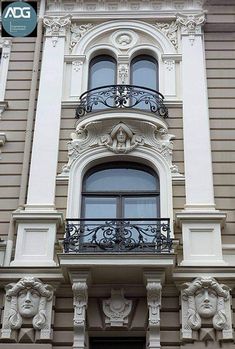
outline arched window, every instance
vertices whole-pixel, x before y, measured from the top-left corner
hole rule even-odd
[[[156,60],[152,57],[148,55],[140,55],[136,57],[131,61],[131,84],[156,90],[158,90],[158,64]]]
[[[158,176],[150,168],[137,164],[124,162],[122,163],[111,163],[93,168],[86,175],[83,182],[82,203],[82,218],[110,218],[114,219],[119,218],[123,219],[130,218],[139,218],[141,220],[148,218],[156,218],[160,216],[159,183]]]
[[[107,85],[112,85],[116,83],[116,63],[115,59],[108,55],[99,55],[92,59],[89,66],[89,77],[88,88],[89,90],[95,88]]]

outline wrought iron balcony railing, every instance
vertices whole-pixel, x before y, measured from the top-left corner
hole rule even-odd
[[[142,220],[138,218],[134,219],[108,219],[66,219],[66,231],[64,241],[64,252],[67,253],[92,252],[112,252],[116,253],[121,252],[141,252],[164,253],[169,253],[172,249],[172,240],[170,236],[170,220],[168,219],[151,218]]]
[[[163,102],[164,96],[160,93],[152,89],[147,88],[133,85],[109,85],[92,89],[83,93],[80,97],[78,106],[76,110],[76,118],[79,118],[93,111],[103,110],[109,108],[114,109],[118,108],[127,109],[133,108],[140,109],[151,112],[160,117],[164,118],[168,117],[168,110]]]

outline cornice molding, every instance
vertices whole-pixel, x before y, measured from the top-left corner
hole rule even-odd
[[[140,18],[153,17],[158,18],[175,17],[175,13],[179,12],[190,13],[196,13],[202,11],[203,1],[193,0],[188,0],[180,1],[174,0],[170,1],[162,0],[156,3],[152,2],[145,2],[133,0],[125,1],[126,2],[116,1],[112,2],[105,0],[99,2],[95,2],[85,1],[87,2],[77,1],[69,4],[59,0],[48,0],[46,12],[47,15],[66,14],[72,14],[74,18],[90,18],[110,18],[114,17],[131,18]]]

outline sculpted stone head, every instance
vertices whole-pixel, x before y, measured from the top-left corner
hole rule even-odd
[[[201,327],[202,319],[212,319],[213,326],[216,330],[220,330],[224,328],[226,323],[227,319],[225,312],[224,302],[228,300],[229,294],[229,289],[224,285],[219,284],[214,278],[210,277],[201,277],[196,279],[192,282],[184,285],[184,289],[182,293],[183,299],[188,301],[188,313],[187,320],[188,324],[192,329],[197,330]]]
[[[9,301],[10,299],[11,305],[8,320],[9,324],[12,329],[16,329],[20,328],[22,324],[24,319],[32,318],[33,327],[38,330],[42,329],[42,328],[46,321],[46,305],[49,300],[51,300],[53,294],[53,290],[51,286],[42,283],[39,279],[32,277],[24,277],[15,284],[11,284],[7,285],[6,290],[6,296]]]

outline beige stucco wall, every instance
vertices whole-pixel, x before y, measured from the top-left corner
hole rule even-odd
[[[5,100],[8,102],[8,108],[2,115],[0,122],[0,130],[6,134],[7,140],[5,144],[1,149],[2,153],[0,163],[0,235],[6,238],[11,212],[17,208],[19,195],[23,156],[27,113],[31,81],[35,38],[14,38],[12,41],[12,46],[7,80]]]
[[[223,232],[223,244],[235,243],[235,238],[234,234],[235,228],[235,144],[235,66],[235,35],[232,29],[231,23],[235,23],[235,3],[232,1],[217,1],[214,6],[208,6],[207,22],[205,36],[205,44],[208,90],[209,113],[210,119],[211,140],[213,165],[214,183],[215,199],[217,209],[227,212],[227,222]]]

